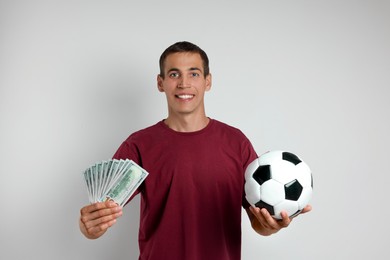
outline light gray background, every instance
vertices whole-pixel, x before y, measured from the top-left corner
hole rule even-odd
[[[251,230],[247,217],[243,213],[243,259],[384,259],[389,256],[388,238],[389,135],[390,93],[390,6],[389,1],[148,1],[36,1],[0,0],[0,177],[1,212],[0,217],[0,259],[136,259],[138,253],[137,236],[139,216],[139,197],[124,209],[124,217],[101,239],[93,241],[85,239],[78,230],[79,209],[88,202],[81,172],[93,162],[110,158],[120,144],[131,132],[150,125],[166,116],[165,96],[157,91],[156,82],[159,54],[169,45],[177,41],[188,40],[200,45],[210,56],[213,87],[206,97],[207,115],[240,128],[251,140],[258,153],[278,149],[289,150],[301,156],[312,169],[315,182],[312,213],[296,218],[289,228],[271,237],[260,237]]]

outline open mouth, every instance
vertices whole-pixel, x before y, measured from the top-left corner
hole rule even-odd
[[[191,99],[195,96],[193,95],[187,94],[183,94],[181,95],[175,95],[177,98],[185,100],[187,99]]]

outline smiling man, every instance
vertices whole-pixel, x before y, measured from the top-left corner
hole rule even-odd
[[[244,173],[247,165],[257,157],[256,153],[247,137],[238,129],[206,116],[204,100],[205,93],[211,89],[212,78],[209,69],[209,62],[206,53],[196,45],[188,42],[178,42],[167,48],[160,57],[160,72],[157,78],[158,90],[166,95],[169,116],[156,124],[131,134],[122,144],[114,155],[115,159],[131,159],[147,170],[150,174],[133,196],[141,194],[141,212],[139,234],[140,259],[201,260],[238,260],[241,256],[241,210],[245,208],[254,230],[262,235],[270,235],[289,225],[291,220],[286,213],[282,213],[282,220],[277,221],[264,209],[250,207],[244,196]],[[108,228],[115,224],[117,218],[122,215],[122,209],[113,202],[103,202],[85,206],[81,209],[80,230],[87,238],[94,239],[104,234]],[[303,212],[311,211],[309,205]]]
[[[196,131],[205,127],[209,121],[205,114],[204,97],[206,91],[210,90],[211,86],[211,75],[206,68],[206,74],[204,62],[208,65],[208,61],[203,62],[200,53],[184,52],[178,52],[167,55],[162,63],[162,70],[164,71],[157,76],[158,87],[159,91],[166,93],[168,108],[168,118],[163,122],[175,131],[186,132]]]

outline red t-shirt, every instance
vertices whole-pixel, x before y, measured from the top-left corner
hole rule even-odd
[[[218,121],[211,119],[208,125],[202,130],[188,133],[177,132],[169,128],[161,121],[150,127],[134,133],[120,146],[113,158],[120,159],[131,158],[150,173],[137,192],[141,194],[141,212],[139,234],[140,260],[159,260],[163,259],[176,260],[209,260],[241,259],[241,206],[248,207],[244,194],[244,172],[247,165],[258,156],[250,142],[241,131]]]

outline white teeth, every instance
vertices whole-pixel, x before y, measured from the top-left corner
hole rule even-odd
[[[193,95],[179,95],[177,96],[181,99],[189,99],[193,97]]]

